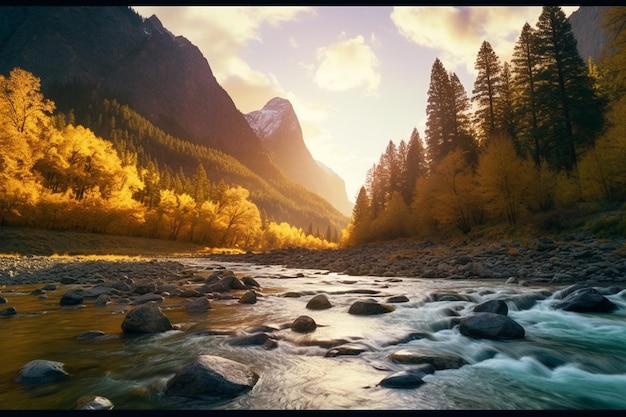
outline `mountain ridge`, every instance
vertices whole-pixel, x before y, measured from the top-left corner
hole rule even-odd
[[[262,142],[271,153],[278,166],[285,174],[296,182],[317,193],[329,201],[345,215],[350,216],[352,209],[352,205],[348,200],[343,179],[331,170],[323,169],[318,161],[313,158],[304,141],[302,130],[297,116],[289,100],[275,96],[267,102],[262,109],[245,114],[246,119]]]
[[[41,79],[42,92],[64,112],[104,99],[115,99],[129,106],[157,127],[174,136],[191,143],[216,149],[234,157],[269,183],[288,198],[294,188],[288,184],[291,180],[280,170],[270,154],[226,91],[217,82],[208,62],[199,49],[183,36],[177,36],[165,28],[155,15],[145,19],[128,6],[13,6],[0,8],[0,72],[6,74],[16,66],[31,72]],[[280,207],[282,203],[276,200],[276,216],[279,221],[280,213],[290,209]],[[331,216],[337,219],[344,216],[333,206]],[[184,170],[191,173],[196,167],[186,166]]]

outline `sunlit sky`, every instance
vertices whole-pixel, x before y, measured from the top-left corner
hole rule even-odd
[[[291,7],[139,6],[133,8],[144,17],[156,16],[171,33],[185,37],[200,49],[221,86],[226,90],[239,110],[244,113],[261,109],[272,97],[282,97],[290,101],[300,121],[305,142],[313,157],[329,167],[345,180],[348,198],[354,201],[370,167],[377,161],[391,139],[397,144],[402,140],[408,141],[414,127],[424,139],[427,94],[432,64],[438,56],[447,70],[457,73],[470,99],[476,74],[474,63],[481,44],[486,39],[502,61],[510,60],[514,45],[525,22],[535,27],[542,7],[500,6],[465,7],[435,6],[416,7],[366,6]],[[579,6],[562,6],[568,17]]]

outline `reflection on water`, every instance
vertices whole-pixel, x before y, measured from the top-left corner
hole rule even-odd
[[[19,314],[0,318],[2,365],[0,369],[0,409],[71,409],[82,395],[99,395],[109,398],[117,409],[560,409],[626,409],[626,363],[624,359],[626,308],[624,292],[607,297],[622,308],[610,314],[584,314],[552,310],[550,298],[537,301],[530,309],[519,308],[509,301],[509,316],[526,328],[525,340],[499,342],[462,337],[457,329],[449,325],[449,315],[466,315],[475,303],[492,298],[506,299],[524,293],[556,290],[551,287],[515,287],[494,281],[410,279],[395,280],[379,277],[349,277],[312,271],[243,264],[223,264],[237,273],[254,277],[264,287],[256,305],[241,305],[235,300],[211,301],[212,309],[205,314],[188,314],[181,298],[166,298],[160,308],[181,329],[155,335],[126,336],[121,333],[121,323],[130,306],[115,302],[100,308],[88,299],[82,307],[59,307],[59,298],[73,286],[63,286],[41,298],[29,293],[40,285],[5,287],[0,290]],[[251,367],[261,377],[252,390],[234,399],[218,403],[163,396],[166,381],[199,354],[209,354],[237,360]],[[412,367],[392,362],[387,357],[400,349],[419,349],[460,356],[469,364],[457,369],[440,370],[423,378],[426,384],[410,389],[389,389],[377,384],[391,373]],[[274,333],[281,336],[276,348],[268,351],[259,346],[233,346],[227,332],[243,334],[245,329],[266,324],[278,328],[301,315],[311,316],[319,326],[312,334],[300,335],[287,328]],[[63,362],[71,377],[64,382],[32,387],[15,384],[14,379],[22,366],[37,358]],[[407,296],[409,302],[394,304],[394,312],[376,316],[355,316],[347,313],[353,301],[371,298],[380,302],[397,295]],[[354,356],[325,357],[327,350],[341,341],[356,344],[366,351]],[[435,291],[464,293],[469,301],[424,302],[428,294]],[[306,304],[316,293],[325,293],[333,306],[327,310],[306,310]],[[89,330],[101,330],[111,337],[101,341],[79,341],[75,336]],[[197,259],[184,261],[204,269],[210,263]],[[300,297],[282,297],[288,291],[304,294]],[[411,334],[429,335],[421,338]]]

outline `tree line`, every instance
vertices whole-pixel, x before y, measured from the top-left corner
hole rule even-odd
[[[165,137],[128,108],[114,101],[103,100],[102,107],[125,115],[118,120],[137,125],[131,131],[144,133],[134,137],[126,128],[121,134],[114,117],[95,117],[94,126],[106,127],[113,140],[104,140],[87,127],[76,123],[74,113],[54,112],[56,104],[42,95],[40,79],[30,72],[15,67],[7,77],[0,75],[0,200],[0,226],[10,225],[62,230],[70,230],[187,241],[211,247],[235,247],[253,249],[298,246],[314,248],[328,248],[336,245],[337,235],[316,236],[288,223],[271,219],[250,200],[250,191],[238,184],[228,184],[224,179],[211,181],[203,165],[199,163],[192,175],[159,166],[158,161],[150,158],[140,143],[179,147],[178,152],[184,154],[187,144],[169,137],[165,142],[146,142],[147,136]],[[217,151],[205,148],[194,150],[222,163],[217,165],[223,169],[229,163],[236,166],[228,171],[246,176],[245,168]]]
[[[511,62],[501,62],[488,41],[483,41],[475,61],[476,77],[470,97],[454,72],[447,71],[438,57],[432,65],[426,111],[427,118],[423,141],[415,128],[407,142],[389,142],[384,152],[368,172],[365,183],[360,189],[344,241],[353,245],[378,240],[439,234],[456,228],[467,235],[475,226],[498,222],[516,226],[528,218],[529,214],[546,212],[570,206],[578,202],[611,201],[623,202],[626,197],[626,125],[623,119],[626,78],[624,74],[626,7],[611,7],[605,17],[604,27],[612,40],[600,64],[582,59],[578,52],[570,24],[559,6],[544,6],[535,28],[525,23],[516,42]]]

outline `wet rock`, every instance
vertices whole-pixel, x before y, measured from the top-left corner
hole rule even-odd
[[[5,304],[9,301],[4,297],[0,297],[0,304]]]
[[[13,307],[8,307],[8,308],[1,310],[0,311],[0,316],[11,316],[17,314],[17,312],[15,308]]]
[[[252,287],[261,288],[260,284],[257,281],[250,277],[246,276],[241,279],[241,280],[243,284],[247,287]]]
[[[476,313],[481,312],[487,312],[499,314],[506,316],[508,313],[508,307],[507,305],[503,300],[488,300],[475,306],[472,311]]]
[[[434,292],[429,294],[428,294],[425,300],[427,302],[450,301],[465,301],[471,302],[475,301],[468,296],[460,294],[453,292]]]
[[[147,294],[143,294],[131,302],[131,305],[139,305],[147,303],[153,301],[159,303],[161,303],[164,299],[164,297],[158,294],[152,293],[145,293]]]
[[[63,277],[60,279],[60,283],[65,285],[69,285],[74,284],[78,281],[76,278],[70,277]]]
[[[207,312],[211,307],[209,299],[204,296],[202,296],[190,302],[186,306],[186,310],[190,313],[194,314]]]
[[[78,399],[75,405],[74,410],[112,410],[114,407],[112,402],[108,399],[104,397],[90,395],[92,396],[84,396]]]
[[[327,297],[325,294],[319,294],[315,296],[310,300],[309,301],[306,306],[307,309],[316,310],[330,309],[332,306]]]
[[[296,318],[290,326],[293,331],[300,333],[306,333],[313,332],[317,328],[317,324],[311,317],[303,315]]]
[[[421,379],[424,375],[421,373],[408,370],[404,370],[402,371],[396,372],[386,377],[380,381],[377,385],[389,388],[414,388],[424,384],[425,382]]]
[[[155,333],[168,331],[174,329],[168,317],[164,314],[162,312],[156,302],[149,302],[139,306],[128,312],[121,326],[124,333]]]
[[[603,296],[597,289],[590,287],[585,288],[581,288],[568,295],[560,301],[554,304],[552,308],[578,312],[610,312],[615,310],[619,307]]]
[[[469,337],[496,340],[520,339],[525,337],[525,332],[523,327],[509,317],[499,314],[487,312],[480,312],[461,318],[459,324],[459,329],[462,334]]]
[[[303,296],[303,294],[299,292],[294,292],[290,291],[283,294],[282,293],[282,297],[289,298],[298,298],[302,296]]]
[[[357,301],[351,305],[348,312],[349,314],[358,315],[375,315],[387,313],[394,311],[394,307],[373,301]]]
[[[165,391],[165,395],[195,398],[233,398],[251,389],[259,379],[258,375],[245,365],[226,358],[209,355],[200,355],[196,360],[179,371],[173,378],[168,381]]]
[[[155,292],[157,288],[156,284],[153,280],[149,280],[145,279],[140,281],[133,284],[131,288],[132,292],[136,294],[143,295],[141,294],[153,293]]]
[[[432,334],[427,332],[413,332],[403,336],[389,341],[382,344],[382,346],[388,346],[402,344],[415,340],[425,339],[434,340]]]
[[[329,357],[344,356],[346,355],[351,356],[355,356],[360,354],[368,350],[368,348],[362,345],[354,344],[346,344],[332,348],[326,352],[325,357]]]
[[[232,345],[237,346],[260,345],[264,345],[270,338],[269,334],[265,333],[257,333],[255,334],[241,336],[233,338],[229,343]]]
[[[588,286],[584,283],[581,282],[574,284],[567,287],[561,290],[555,292],[554,297],[556,299],[563,299],[567,297],[567,296],[580,289],[585,288]]]
[[[106,294],[100,294],[95,301],[95,305],[100,306],[105,306],[110,303],[110,297]]]
[[[255,292],[253,291],[247,291],[247,292],[243,294],[240,298],[238,302],[241,304],[255,304],[257,301],[257,297]]]
[[[79,305],[83,302],[84,298],[82,295],[76,292],[69,292],[65,294],[64,294],[60,300],[60,305],[65,306]]]
[[[16,382],[27,384],[41,384],[61,381],[66,379],[70,376],[63,368],[64,364],[60,362],[38,359],[27,363],[19,372],[16,378]]]
[[[409,299],[407,297],[403,295],[398,295],[400,296],[393,296],[386,299],[386,302],[389,303],[404,303],[409,301]]]
[[[226,289],[239,290],[246,290],[247,288],[245,284],[234,275],[228,275],[224,277],[220,280],[220,284]]]
[[[396,363],[409,364],[430,364],[435,370],[453,369],[457,369],[467,364],[467,362],[461,357],[433,352],[427,350],[409,349],[405,349],[389,354],[389,359]]]
[[[95,339],[100,337],[105,336],[105,332],[96,330],[89,330],[91,331],[87,331],[83,332],[76,336],[77,341],[78,340],[86,340]]]

